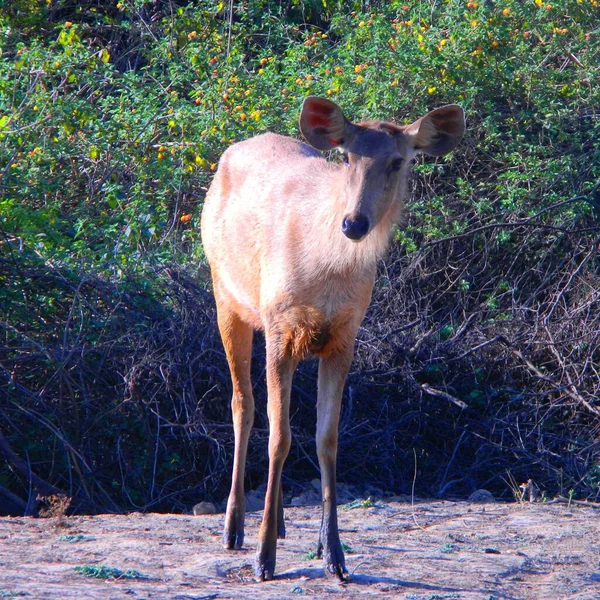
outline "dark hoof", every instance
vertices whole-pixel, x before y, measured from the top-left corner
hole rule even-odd
[[[340,563],[325,562],[324,568],[326,576],[335,577],[341,582],[345,583],[350,581],[350,577],[343,561]]]
[[[226,529],[223,534],[223,544],[226,549],[231,550],[238,550],[242,548],[244,539],[244,531],[238,532],[232,531]]]
[[[285,524],[281,521],[278,525],[277,535],[278,539],[285,539],[286,537],[286,531]]]
[[[317,550],[317,558],[323,558],[324,570],[327,576],[335,577],[341,582],[346,582],[350,580],[345,564],[345,559],[341,544],[339,541],[333,543],[327,547],[322,542],[323,537],[321,535]]]
[[[269,560],[262,563],[258,556],[254,567],[254,571],[256,579],[260,581],[267,581],[273,579],[274,575],[275,565],[275,560]]]
[[[254,569],[255,577],[260,581],[264,581],[273,579],[276,561],[276,546],[273,546],[270,550],[268,546],[259,543],[256,556]]]

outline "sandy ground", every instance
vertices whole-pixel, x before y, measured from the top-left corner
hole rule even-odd
[[[374,507],[340,508],[341,541],[350,547],[346,559],[352,582],[343,585],[325,577],[319,561],[306,555],[316,547],[320,517],[319,506],[286,508],[287,539],[279,542],[276,579],[261,584],[254,581],[251,568],[261,512],[247,514],[246,551],[225,551],[221,545],[222,514],[199,516],[152,514],[81,516],[62,519],[0,518],[0,598],[57,599],[171,599],[176,600],[225,599],[366,598],[399,598],[412,600],[473,599],[554,599],[600,600],[600,509],[592,506],[568,506],[564,504],[482,504],[437,502],[383,502]],[[113,578],[100,580],[80,573],[74,568],[89,565],[137,571],[144,579]]]

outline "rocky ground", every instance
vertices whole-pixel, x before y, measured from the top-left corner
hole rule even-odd
[[[594,505],[555,503],[479,503],[436,501],[415,502],[396,498],[391,500],[356,502],[339,508],[340,524],[351,581],[344,585],[325,577],[319,560],[313,557],[320,521],[319,506],[293,506],[286,509],[287,539],[279,542],[276,578],[271,582],[255,583],[251,568],[261,512],[250,512],[247,517],[246,549],[237,552],[225,551],[220,544],[223,514],[201,515],[142,514],[0,519],[0,598],[57,599],[171,599],[175,600],[230,599],[256,600],[298,598],[398,598],[414,600],[570,599],[600,600],[600,508]]]

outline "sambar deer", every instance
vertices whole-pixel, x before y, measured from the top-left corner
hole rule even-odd
[[[402,212],[410,164],[418,151],[436,157],[451,151],[463,136],[465,125],[463,109],[453,104],[434,110],[407,127],[385,122],[350,123],[336,104],[320,97],[307,97],[302,106],[299,128],[310,145],[271,132],[232,145],[223,155],[206,198],[202,216],[202,238],[213,281],[219,327],[231,373],[233,389],[232,403],[235,443],[232,483],[226,511],[223,542],[227,549],[238,549],[243,545],[245,512],[244,473],[248,441],[254,418],[254,403],[250,373],[251,349],[254,328],[264,330],[266,346],[269,434],[269,471],[263,519],[258,538],[255,573],[261,581],[274,577],[277,538],[285,537],[281,480],[282,468],[291,444],[289,411],[292,376],[299,361],[310,354],[319,357],[316,440],[322,485],[323,513],[318,546],[326,571],[343,580],[347,572],[338,530],[336,500],[336,466],[338,426],[343,388],[352,359],[356,334],[369,304],[376,275],[376,263],[385,251],[395,222]],[[340,150],[342,162],[327,161],[318,151]]]

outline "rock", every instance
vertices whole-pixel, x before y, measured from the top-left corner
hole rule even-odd
[[[474,491],[469,497],[468,500],[474,503],[495,503],[496,501],[492,493],[484,489]]]
[[[258,490],[250,490],[246,495],[246,511],[251,512],[264,510],[264,493]]]
[[[319,494],[312,489],[307,489],[297,496],[292,499],[291,504],[293,506],[304,506],[317,505],[321,503],[321,499]]]
[[[193,515],[197,515],[216,514],[216,508],[214,504],[210,502],[204,501],[196,504],[193,508]]]

